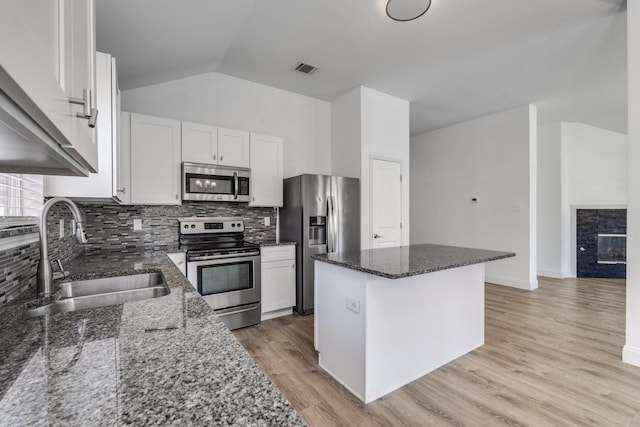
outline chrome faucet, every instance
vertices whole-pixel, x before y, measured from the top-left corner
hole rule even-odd
[[[62,202],[66,203],[71,211],[76,222],[75,236],[78,243],[86,243],[86,238],[83,227],[80,212],[76,204],[68,198],[62,197],[56,197],[47,201],[43,206],[40,214],[39,223],[40,245],[40,257],[37,269],[37,287],[39,295],[47,296],[53,294],[53,275],[51,263],[49,259],[47,236],[47,216],[51,207],[57,203]]]

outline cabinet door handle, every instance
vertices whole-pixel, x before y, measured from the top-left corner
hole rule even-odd
[[[213,156],[213,160],[216,160],[216,156],[215,153]]]
[[[69,102],[73,104],[83,105],[83,113],[75,113],[78,118],[88,119],[88,126],[91,128],[95,128],[97,120],[98,112],[96,108],[91,108],[92,100],[92,92],[88,89],[83,89],[83,99],[75,98],[69,98]]]
[[[115,190],[118,192],[124,194],[126,194],[126,187],[122,187],[122,188]]]
[[[378,238],[382,238],[385,236],[380,235],[376,233],[376,234],[373,235],[373,237],[377,239]]]
[[[223,155],[220,156],[220,161],[223,161]]]
[[[295,269],[295,264],[292,264],[292,268]]]
[[[177,193],[175,196],[176,201],[177,200],[179,199],[179,195]]]

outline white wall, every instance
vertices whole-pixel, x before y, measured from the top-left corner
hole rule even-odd
[[[535,106],[524,106],[471,120],[411,138],[411,197],[412,243],[433,243],[517,252],[516,257],[486,264],[486,279],[490,282],[527,289],[537,288],[536,237],[536,132],[537,122]],[[470,202],[475,196],[479,203]]]
[[[370,249],[372,237],[370,204],[371,200],[370,175],[371,158],[394,160],[401,163],[403,177],[402,196],[402,245],[410,244],[410,181],[409,174],[410,164],[409,101],[398,98],[361,86],[350,91],[332,102],[332,174],[361,178],[361,249]]]
[[[561,253],[561,123],[557,121],[538,125],[538,195],[537,203],[538,215],[538,224],[537,228],[538,274],[544,276],[562,278]]]
[[[410,245],[410,129],[409,125],[410,107],[409,101],[394,97],[362,86],[362,142],[361,165],[361,186],[362,190],[361,205],[362,212],[361,237],[361,245],[363,249],[370,248],[372,236],[370,204],[371,199],[370,186],[370,169],[371,159],[375,158],[398,161],[401,163],[403,181],[402,188],[402,245]]]
[[[626,135],[579,123],[563,123],[561,127],[561,251],[562,277],[576,277],[575,252],[575,225],[572,219],[572,213],[576,206],[623,206],[627,204],[627,163],[628,147]]]
[[[640,94],[640,4],[636,1],[628,1],[627,5],[628,33],[628,129],[628,160],[629,164],[628,173],[628,188],[635,190],[628,193],[627,246],[626,333],[626,341],[623,351],[623,361],[640,367],[640,192],[636,190],[640,187],[640,136]]]
[[[359,87],[346,93],[331,103],[331,173],[335,175],[359,178],[361,177],[362,134],[361,117],[361,88]]]
[[[320,100],[218,73],[207,73],[195,76],[126,91],[122,95],[123,110],[134,112],[283,137],[284,141],[284,177],[294,176],[303,173],[330,174],[330,148],[331,128],[330,103]]]

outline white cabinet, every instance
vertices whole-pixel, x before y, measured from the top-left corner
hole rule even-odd
[[[187,162],[211,164],[249,168],[250,159],[250,152],[249,133],[230,129],[218,128],[211,126],[201,124],[186,122],[182,122],[182,161]]]
[[[218,128],[206,125],[187,122],[182,121],[182,161],[186,162],[210,164],[217,164],[218,138]]]
[[[171,253],[167,254],[167,255],[185,277],[186,277],[186,253],[184,252],[180,252],[176,253]]]
[[[251,170],[251,193],[252,197],[249,206],[256,207],[262,206],[273,207],[283,207],[283,138],[256,134],[252,133],[250,138],[251,142],[251,160],[250,164]]]
[[[180,121],[131,113],[130,130],[130,157],[131,203],[136,204],[181,204],[180,190],[181,174],[181,125]]]
[[[228,166],[243,167],[248,168],[250,165],[250,150],[249,133],[247,132],[222,128],[218,128],[218,164]]]
[[[119,128],[119,99],[120,95],[118,86],[115,59],[108,54],[99,52],[96,55],[96,105],[100,112],[97,119],[98,165],[98,174],[91,174],[87,177],[48,176],[44,177],[44,196],[62,196],[74,198],[107,199],[121,200],[116,189],[121,189],[118,182]]]
[[[24,157],[16,160],[16,168],[38,168],[47,173],[86,175],[87,170],[95,171],[97,167],[97,149],[94,132],[89,126],[89,119],[77,117],[85,112],[95,118],[95,101],[90,101],[89,93],[95,94],[95,19],[94,0],[5,0],[0,3],[0,93],[6,102],[0,103],[0,116],[4,116],[3,121],[20,130],[32,144],[30,158],[28,152],[16,146],[14,150]],[[87,108],[70,102],[71,98],[83,101],[87,92]],[[20,110],[13,110],[8,102],[18,106]],[[4,160],[3,166],[11,165]]]
[[[283,245],[281,246],[270,246],[261,248],[261,294],[262,320],[266,320],[272,318],[292,313],[292,308],[295,304],[296,293],[295,292],[296,269],[295,254],[295,245]]]

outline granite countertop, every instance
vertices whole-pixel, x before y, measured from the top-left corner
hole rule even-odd
[[[0,309],[0,425],[208,425],[301,426],[305,425],[289,403],[164,253],[122,252],[101,252],[81,256],[66,266],[75,279],[115,276],[145,272],[162,271],[172,291],[164,297],[30,319],[23,318],[25,309],[42,303],[32,290]]]
[[[396,279],[469,265],[487,262],[515,256],[516,253],[429,244],[420,244],[397,247],[312,255],[313,259],[383,277],[391,279]]]

